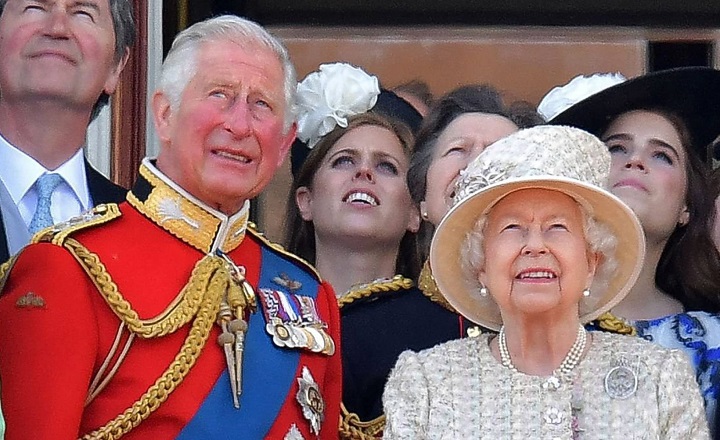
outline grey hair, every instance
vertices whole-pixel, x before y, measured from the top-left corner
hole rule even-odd
[[[599,293],[606,287],[617,267],[617,261],[615,254],[618,240],[610,227],[594,218],[582,204],[578,203],[583,219],[584,236],[590,252],[600,254],[601,256],[590,290]],[[480,269],[485,266],[484,243],[484,231],[488,217],[488,211],[479,217],[472,230],[468,232],[461,251],[461,265],[465,283],[470,291],[476,292],[480,289],[479,275]],[[593,297],[600,297],[601,293]]]
[[[112,19],[115,39],[114,58],[115,63],[119,63],[122,59],[127,51],[134,45],[137,35],[137,31],[133,11],[133,4],[131,0],[108,0]],[[103,90],[92,108],[90,121],[94,120],[99,114],[102,108],[108,104],[110,96]],[[3,12],[8,0],[0,0],[0,16]]]
[[[159,85],[158,89],[167,94],[172,109],[176,110],[179,106],[182,94],[193,76],[197,73],[197,54],[201,44],[208,41],[229,40],[244,46],[255,45],[268,49],[274,53],[282,65],[284,77],[284,96],[285,100],[284,123],[284,132],[288,130],[295,120],[295,97],[297,83],[295,69],[291,61],[287,50],[280,41],[255,22],[232,15],[223,15],[194,24],[181,32],[177,35],[163,64]]]

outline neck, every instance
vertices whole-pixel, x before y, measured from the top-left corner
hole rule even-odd
[[[0,133],[10,144],[29,155],[49,170],[54,170],[68,160],[84,145],[89,119],[89,111],[79,111],[70,107],[60,107],[56,105],[45,103],[25,103],[16,105],[6,102],[0,101]]]
[[[321,276],[332,285],[339,298],[353,286],[360,283],[366,283],[381,278],[392,278],[395,274],[395,267],[397,255],[397,247],[394,252],[382,249],[371,249],[357,250],[349,248],[347,244],[337,245],[324,242],[316,237],[316,267]]]
[[[506,322],[504,330],[508,349],[511,360],[516,369],[526,374],[540,376],[548,376],[558,369],[567,356],[576,341],[580,324],[577,315],[563,320],[539,321],[515,320]],[[497,359],[500,359],[498,344],[494,340],[493,351]]]
[[[667,240],[653,241],[648,238],[644,262],[640,275],[628,294],[621,302],[611,310],[614,315],[630,320],[643,320],[654,319],[682,312],[683,308],[681,303],[661,290],[655,282],[656,269]]]

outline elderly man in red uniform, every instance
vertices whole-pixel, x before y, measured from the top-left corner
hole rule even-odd
[[[88,214],[37,233],[31,245],[0,269],[0,373],[8,439],[261,439],[336,439],[341,380],[337,305],[331,289],[308,265],[266,241],[248,222],[249,200],[264,188],[286,156],[295,134],[293,107],[296,75],[284,47],[258,25],[234,16],[220,16],[192,26],[177,36],[164,64],[159,90],[151,100],[162,149],[156,160],[144,160],[138,182],[121,205],[101,205]]]

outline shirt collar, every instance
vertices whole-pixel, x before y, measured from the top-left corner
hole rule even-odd
[[[42,174],[52,172],[60,174],[75,194],[85,210],[90,207],[90,197],[85,174],[85,164],[83,150],[79,149],[72,157],[55,170],[48,170],[33,158],[9,143],[4,137],[0,134],[0,157],[4,158],[0,162],[0,176],[16,206]]]

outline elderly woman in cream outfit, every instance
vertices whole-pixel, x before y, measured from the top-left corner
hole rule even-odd
[[[608,176],[611,158],[604,144],[592,135],[576,128],[542,126],[523,130],[493,144],[468,166],[459,180],[455,205],[442,221],[432,241],[430,259],[439,288],[458,312],[476,323],[500,333],[448,342],[418,353],[404,352],[400,357],[388,381],[383,398],[387,421],[385,439],[709,439],[702,402],[691,368],[683,354],[628,336],[585,331],[583,325],[618,304],[638,276],[644,249],[642,229],[632,211],[617,198],[601,188]]]

